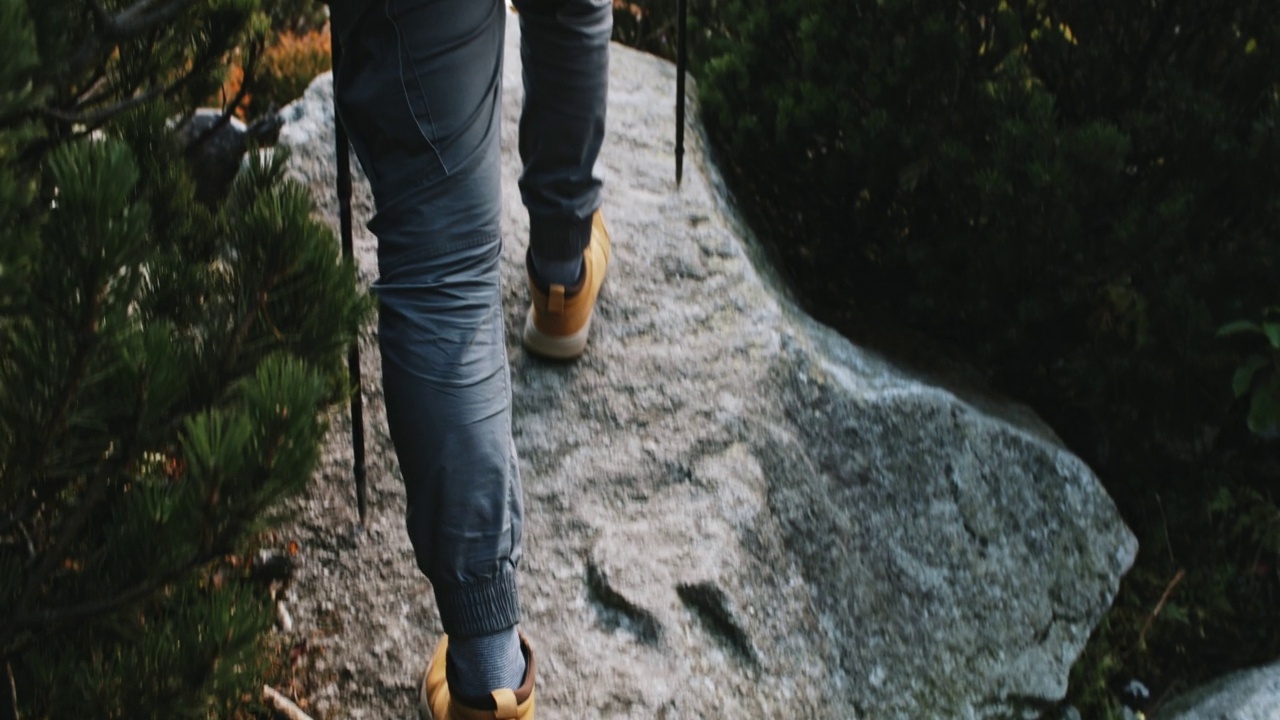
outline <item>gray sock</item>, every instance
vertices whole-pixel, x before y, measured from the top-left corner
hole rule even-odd
[[[576,286],[584,269],[583,260],[581,256],[567,260],[548,260],[539,258],[536,254],[532,254],[532,260],[537,279],[542,283],[548,285],[559,284],[569,288]]]
[[[486,698],[494,689],[517,689],[524,679],[525,663],[516,626],[496,633],[472,638],[461,639],[450,637],[446,662],[446,678],[451,693],[464,698]]]

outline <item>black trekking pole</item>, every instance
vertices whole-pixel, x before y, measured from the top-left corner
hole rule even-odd
[[[354,251],[353,241],[351,199],[352,187],[349,141],[339,113],[336,91],[336,75],[341,61],[341,47],[336,33],[331,33],[331,48],[334,84],[334,122],[336,153],[336,182],[339,207],[341,241],[344,257],[351,259]],[[348,351],[348,369],[355,388],[351,398],[351,418],[355,484],[359,522],[364,525],[367,505],[365,449],[362,404],[362,389],[359,350],[359,340],[358,335]]]
[[[675,152],[676,162],[676,184],[678,189],[681,183],[684,149],[685,103],[685,77],[687,62],[687,0],[678,0],[677,57],[676,140]]]

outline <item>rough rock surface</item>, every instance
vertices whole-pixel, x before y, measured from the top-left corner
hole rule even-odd
[[[1159,720],[1274,720],[1280,717],[1280,661],[1269,666],[1233,673],[1170,701],[1154,716]]]
[[[521,99],[517,22],[510,23],[505,77],[505,293],[518,445],[528,507],[522,589],[526,628],[539,654],[539,713],[546,718],[844,717],[1032,717],[1065,694],[1067,671],[1130,565],[1137,545],[1094,476],[1039,424],[1008,422],[898,369],[805,317],[763,276],[696,136],[681,189],[673,183],[673,68],[667,62],[614,46],[608,138],[601,160],[615,255],[586,356],[575,364],[549,364],[524,355],[517,338],[527,299],[521,270],[527,223],[516,188],[515,126]],[[356,530],[346,418],[336,417],[330,453],[288,536],[302,541],[301,567],[290,593],[297,635],[308,640],[313,663],[312,711],[322,718],[412,718],[416,684],[439,630],[427,583],[417,574],[402,526],[403,496],[383,417],[375,346],[368,337],[363,353],[368,421],[370,504],[366,529]],[[334,219],[330,90],[327,75],[286,111],[281,141],[294,149],[293,168]],[[366,281],[375,273],[372,237],[359,227],[356,243]],[[356,226],[372,212],[367,189],[356,188]]]

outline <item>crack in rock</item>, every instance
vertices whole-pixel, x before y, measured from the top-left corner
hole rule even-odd
[[[633,635],[641,642],[651,645],[657,645],[662,634],[662,625],[652,613],[636,606],[619,593],[611,586],[605,573],[593,561],[586,564],[586,581],[588,596],[596,612],[598,624],[610,631],[622,630]]]
[[[704,582],[695,584],[679,584],[676,588],[678,596],[693,612],[712,636],[725,643],[748,664],[754,667],[759,667],[758,656],[747,634],[736,620],[729,608],[727,599],[723,591],[712,583]]]

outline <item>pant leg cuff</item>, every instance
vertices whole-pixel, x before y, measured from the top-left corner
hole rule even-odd
[[[433,584],[434,591],[444,631],[451,636],[463,638],[492,634],[514,626],[520,622],[521,616],[515,572],[513,568],[491,579],[464,584],[445,586]]]
[[[530,249],[538,258],[548,261],[569,260],[581,257],[590,242],[593,220],[593,216],[589,215],[584,219],[542,218],[530,216]]]

